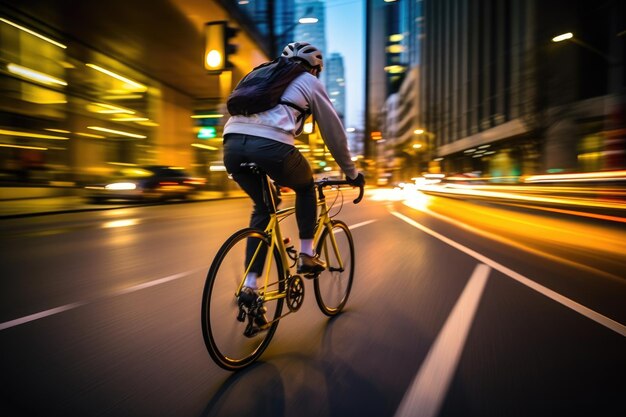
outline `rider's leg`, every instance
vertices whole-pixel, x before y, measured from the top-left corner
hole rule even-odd
[[[286,151],[282,159],[282,163],[272,169],[267,169],[268,174],[280,184],[295,190],[296,196],[295,207],[296,213],[296,217],[299,233],[301,251],[313,256],[313,248],[312,241],[314,234],[316,215],[316,198],[312,171],[308,162],[296,148],[290,145],[281,144]]]
[[[278,182],[292,188],[296,193],[296,217],[299,230],[300,248],[301,249],[297,264],[297,269],[298,273],[304,273],[306,276],[320,272],[325,269],[325,264],[315,254],[313,246],[313,240],[315,229],[315,223],[317,212],[315,189],[312,171],[306,159],[294,148],[283,161],[283,170],[280,174],[285,178],[275,178]]]
[[[296,216],[299,232],[301,251],[297,270],[301,270],[302,263],[307,273],[313,268],[315,273],[323,268],[323,263],[313,256],[312,240],[314,235],[317,205],[312,171],[307,161],[294,146],[269,139],[247,135],[227,135],[224,146],[224,162],[228,171],[244,190],[255,201],[255,206],[251,220],[251,226],[264,228],[269,220],[269,214],[263,200],[263,195],[258,177],[246,170],[240,168],[241,162],[255,162],[275,181],[280,184],[293,189],[296,193]],[[252,245],[248,245],[247,259],[251,259],[254,252]],[[252,272],[263,272],[255,264]]]
[[[269,212],[264,202],[260,176],[253,173],[248,169],[242,169],[241,164],[245,162],[257,162],[250,158],[250,154],[254,155],[254,149],[258,144],[258,138],[239,134],[230,134],[226,136],[224,143],[224,163],[227,170],[238,184],[250,197],[254,203],[253,210],[249,222],[249,226],[253,228],[265,229],[270,219]],[[256,258],[254,264],[250,269],[250,273],[246,278],[245,286],[256,288],[256,278],[261,275],[266,254],[263,250],[267,251],[264,245],[261,251]],[[246,250],[246,256],[245,265],[249,264],[254,254],[259,243],[257,239],[248,239]]]

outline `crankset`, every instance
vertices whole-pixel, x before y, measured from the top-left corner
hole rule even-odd
[[[292,312],[299,310],[302,305],[304,298],[304,283],[302,279],[299,275],[294,275],[289,278],[286,290],[286,299],[288,308]]]

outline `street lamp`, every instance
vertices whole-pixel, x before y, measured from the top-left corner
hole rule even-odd
[[[615,95],[615,102],[610,105],[614,108],[607,113],[605,133],[607,139],[605,143],[607,159],[606,164],[611,167],[614,163],[618,166],[623,163],[620,159],[624,156],[615,157],[613,156],[623,154],[624,141],[622,132],[626,124],[623,114],[626,106],[626,94],[623,89],[624,75],[624,67],[623,56],[616,52],[623,47],[617,44],[617,40],[614,38],[609,46],[609,51],[614,51],[610,56],[589,44],[575,37],[573,33],[569,32],[555,37],[551,41],[557,42],[568,40],[586,49],[603,58],[606,63],[608,82],[607,89],[609,94]],[[626,32],[622,31],[617,34],[617,37],[623,36]]]
[[[570,32],[568,32],[554,37],[552,38],[552,42],[560,42],[569,39],[573,38],[573,34]]]
[[[319,20],[318,18],[314,17],[303,17],[298,20],[298,23],[303,24],[313,24],[318,22]]]
[[[568,32],[559,35],[552,38],[552,42],[556,43],[568,40],[604,58],[607,62],[611,63],[611,59],[605,54],[596,48],[577,38],[576,38],[572,32]]]
[[[275,36],[276,40],[276,44],[273,46],[279,55],[286,43],[284,38],[296,27],[300,24],[313,24],[318,23],[319,19],[311,15],[313,12],[313,7],[307,7],[302,17],[286,28],[279,34]]]

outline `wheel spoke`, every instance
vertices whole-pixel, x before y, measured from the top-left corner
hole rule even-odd
[[[264,253],[268,253],[269,243],[263,232],[253,229],[245,229],[232,235],[219,250],[209,271],[204,289],[202,307],[202,324],[205,343],[211,356],[218,365],[226,369],[235,370],[249,365],[261,355],[269,343],[276,329],[282,311],[283,299],[276,299],[262,304],[268,310],[265,314],[270,324],[269,329],[258,332],[256,327],[250,328],[250,323],[254,323],[254,316],[250,316],[251,307],[239,308],[236,295],[242,282],[246,268],[245,262],[246,246],[250,244],[256,247],[260,244],[264,247]],[[269,280],[278,282],[278,289],[283,291],[282,268],[280,258],[275,250],[270,260],[272,274]]]
[[[346,224],[340,221],[334,221],[332,234],[325,231],[322,236],[316,250],[327,264],[327,269],[320,274],[314,283],[315,293],[318,305],[323,312],[330,316],[336,315],[342,310],[346,303],[351,289],[354,271],[354,249],[352,236]],[[333,236],[336,245],[333,244]]]

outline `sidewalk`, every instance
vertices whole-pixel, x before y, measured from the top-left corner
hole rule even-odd
[[[0,219],[7,218],[25,217],[44,214],[80,212],[85,211],[102,210],[150,205],[156,203],[139,203],[120,201],[98,204],[90,203],[75,190],[69,190],[53,192],[55,190],[34,189],[27,192],[19,188],[12,190],[8,188],[3,188],[0,193]],[[227,192],[215,191],[201,191],[187,201],[204,201],[229,198],[236,198],[247,197],[243,191],[236,190]]]

